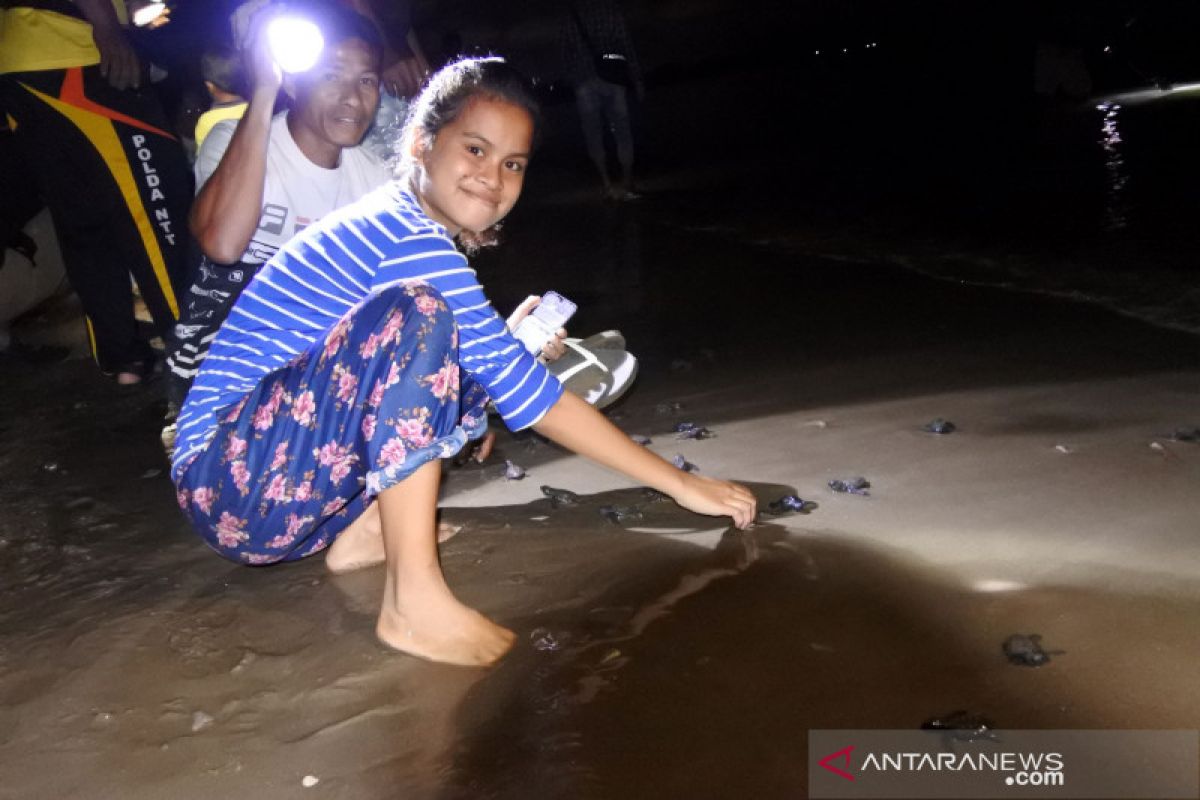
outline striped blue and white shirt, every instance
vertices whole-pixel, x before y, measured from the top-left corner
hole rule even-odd
[[[413,197],[393,182],[328,215],[289,241],[256,275],[238,299],[213,342],[178,417],[172,476],[177,481],[188,463],[208,446],[218,427],[219,416],[249,394],[264,377],[290,363],[318,343],[347,311],[380,288],[398,282],[420,281],[429,284],[443,296],[452,312],[459,332],[459,363],[468,380],[479,381],[509,428],[516,431],[537,423],[562,394],[562,385],[510,333],[490,303],[464,255],[457,250],[446,229],[428,218]]]

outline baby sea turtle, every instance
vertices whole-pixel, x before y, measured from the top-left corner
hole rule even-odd
[[[627,521],[642,519],[642,514],[640,508],[633,506],[622,506],[606,505],[599,508],[600,515],[613,524],[620,524]]]
[[[1066,651],[1046,651],[1041,644],[1042,637],[1038,634],[1014,634],[1003,640],[1002,649],[1009,662],[1015,665],[1035,667],[1041,666],[1049,662],[1051,655],[1061,654]]]
[[[522,467],[509,460],[505,459],[505,476],[506,480],[520,480],[526,477],[526,470]]]
[[[924,425],[922,429],[928,432],[936,434],[948,434],[952,433],[957,429],[956,425],[952,422],[939,417]]]
[[[871,485],[869,481],[863,477],[859,476],[850,478],[830,480],[828,485],[834,492],[856,494],[865,496],[869,495],[868,489]]]
[[[805,501],[797,496],[789,494],[769,503],[767,509],[769,513],[780,515],[792,512],[805,514],[809,513],[818,506],[815,502]]]
[[[921,730],[942,731],[948,733],[951,738],[961,741],[971,742],[985,739],[995,741],[1000,741],[993,730],[994,726],[991,720],[981,715],[971,713],[965,710],[957,710],[943,716],[930,718],[921,725]]]
[[[552,508],[558,508],[561,506],[573,506],[578,505],[582,502],[580,496],[568,490],[551,487],[547,485],[542,485],[540,489],[544,496],[550,499]]]
[[[1194,428],[1188,428],[1184,427],[1175,429],[1171,437],[1173,441],[1195,443],[1200,441],[1200,427]]]
[[[680,422],[675,425],[674,429],[677,435],[676,439],[691,439],[702,440],[716,437],[716,434],[707,428],[691,422]]]
[[[682,454],[676,454],[672,459],[672,464],[677,468],[685,471],[686,472],[694,472],[700,469],[694,464],[686,460]]]
[[[630,438],[637,444],[643,446],[647,446],[653,443],[650,437],[634,434]]]

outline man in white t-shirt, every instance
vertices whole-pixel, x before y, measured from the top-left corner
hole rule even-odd
[[[181,404],[215,334],[243,288],[261,265],[300,230],[337,208],[355,200],[390,180],[388,167],[359,145],[379,104],[382,44],[372,23],[354,12],[335,6],[312,12],[327,42],[318,63],[305,73],[283,76],[269,53],[264,33],[270,10],[260,15],[249,53],[253,89],[242,120],[221,122],[212,129],[198,153],[195,168],[198,191],[190,218],[191,229],[203,254],[190,291],[185,296],[167,362],[169,416]],[[276,96],[281,86],[293,100],[290,110],[271,117]]]

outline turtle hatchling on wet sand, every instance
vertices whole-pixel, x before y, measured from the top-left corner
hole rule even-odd
[[[1192,428],[1183,427],[1181,428],[1176,428],[1172,434],[1171,439],[1178,442],[1183,442],[1196,443],[1200,442],[1200,427]]]
[[[680,422],[675,425],[674,429],[677,439],[688,439],[703,440],[717,437],[716,434],[706,427],[690,422]]]
[[[767,511],[772,514],[781,515],[794,512],[795,513],[807,514],[817,507],[817,502],[806,501],[795,495],[789,494],[767,504]]]
[[[956,425],[952,422],[939,417],[924,425],[922,429],[928,432],[936,434],[948,434],[952,433],[957,429]]]
[[[642,519],[642,514],[640,508],[633,506],[622,506],[606,505],[599,508],[600,515],[610,522],[619,525],[626,521],[633,521]]]
[[[1003,640],[1002,649],[1009,662],[1015,665],[1035,667],[1041,666],[1049,662],[1051,655],[1058,655],[1066,652],[1060,650],[1048,651],[1044,649],[1041,643],[1042,637],[1038,634],[1014,634]]]
[[[676,454],[672,459],[672,464],[677,468],[685,471],[686,472],[695,472],[700,469],[694,464],[685,459],[682,454]]]
[[[834,492],[855,494],[859,495],[868,496],[871,484],[866,478],[860,476],[842,479],[836,479],[829,481],[828,485]]]
[[[568,490],[551,487],[547,485],[542,485],[540,489],[544,496],[550,499],[552,508],[557,508],[561,506],[573,506],[578,505],[582,502],[580,496]]]
[[[525,469],[510,460],[505,460],[505,480],[520,480],[526,477],[526,473]]]

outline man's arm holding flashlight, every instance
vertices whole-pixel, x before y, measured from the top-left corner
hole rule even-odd
[[[253,87],[247,108],[217,166],[196,197],[189,218],[191,230],[205,255],[216,263],[229,264],[238,261],[245,251],[260,221],[266,175],[267,152],[274,104],[281,82],[281,73],[271,56],[265,34],[267,19],[259,19],[251,38],[250,69]],[[203,146],[199,158],[205,155]]]

